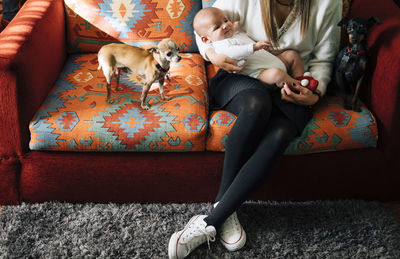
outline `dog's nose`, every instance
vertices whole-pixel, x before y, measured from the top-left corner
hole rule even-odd
[[[177,60],[179,62],[180,62],[182,58],[180,57],[182,56],[176,56],[178,57]]]

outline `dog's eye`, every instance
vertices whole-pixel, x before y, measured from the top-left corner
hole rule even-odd
[[[172,52],[168,52],[167,55],[169,58],[172,54]]]

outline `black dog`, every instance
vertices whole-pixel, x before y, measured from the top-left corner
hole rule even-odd
[[[368,19],[360,18],[353,18],[349,20],[345,19],[341,20],[338,24],[338,26],[342,26],[347,30],[349,44],[338,53],[336,60],[336,73],[335,77],[337,85],[343,90],[345,95],[344,100],[344,105],[345,109],[354,110],[360,113],[360,105],[359,94],[360,86],[364,78],[364,74],[367,65],[366,44],[366,38],[368,30],[371,27],[376,23],[381,25],[381,21],[376,17],[374,16]]]

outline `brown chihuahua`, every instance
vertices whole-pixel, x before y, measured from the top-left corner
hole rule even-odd
[[[159,89],[162,100],[169,100],[170,98],[166,97],[163,90],[164,79],[170,67],[170,62],[179,62],[181,58],[178,53],[181,48],[176,42],[168,38],[160,41],[156,47],[146,50],[141,48],[120,43],[115,43],[106,45],[101,48],[98,53],[98,58],[99,66],[97,70],[102,69],[107,82],[107,103],[112,104],[114,100],[111,100],[111,80],[114,73],[117,75],[117,84],[116,89],[119,91],[123,89],[119,86],[120,69],[128,68],[137,75],[144,79],[144,84],[141,97],[141,107],[146,110],[150,108],[149,104],[146,104],[146,98],[152,84],[157,81],[159,82]]]

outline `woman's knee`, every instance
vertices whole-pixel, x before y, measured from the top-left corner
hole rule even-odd
[[[277,140],[282,143],[288,143],[294,139],[296,137],[297,133],[297,129],[294,123],[285,117],[286,118],[274,118],[273,123],[272,121],[270,131],[273,135],[273,138]]]
[[[269,115],[270,112],[272,108],[272,103],[270,95],[268,91],[266,90],[253,89],[249,90],[243,91],[243,102],[244,104],[242,108],[242,112],[246,112],[248,114],[264,114]]]

